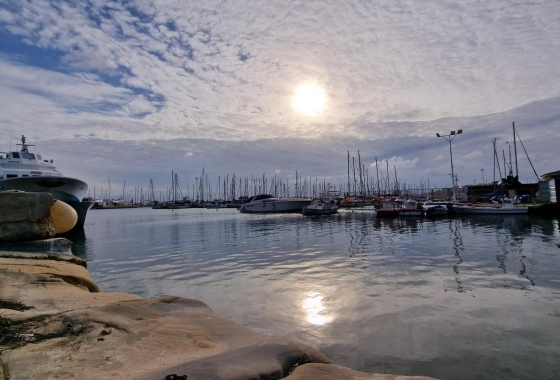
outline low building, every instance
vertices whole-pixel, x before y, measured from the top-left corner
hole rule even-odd
[[[541,176],[543,180],[539,182],[539,187],[541,202],[546,203],[558,203],[557,192],[560,188],[560,170],[548,173]]]

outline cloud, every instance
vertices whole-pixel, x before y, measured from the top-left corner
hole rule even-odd
[[[516,121],[533,163],[544,171],[557,170],[560,163],[547,133],[560,127],[559,99],[560,51],[559,2],[513,3],[503,0],[486,3],[363,1],[336,2],[252,1],[187,3],[177,0],[112,2],[92,1],[85,6],[74,2],[34,0],[0,4],[0,122],[0,144],[9,141],[9,130],[40,135],[43,147],[55,147],[61,162],[74,162],[73,152],[59,149],[60,144],[73,146],[79,142],[81,157],[94,163],[105,146],[118,147],[126,141],[124,154],[140,159],[147,149],[158,158],[143,162],[146,167],[132,170],[139,182],[176,161],[167,149],[174,140],[189,143],[175,154],[184,158],[186,150],[199,168],[211,166],[214,173],[301,172],[344,180],[346,153],[360,151],[365,162],[388,159],[405,181],[447,182],[450,167],[447,143],[434,134],[463,128],[464,132],[453,143],[454,164],[460,176],[481,180],[481,166],[493,167],[492,139],[496,137],[501,145],[511,137],[511,121]],[[304,83],[315,83],[325,90],[328,107],[319,117],[306,117],[293,111],[292,95]],[[112,164],[110,151],[102,157],[105,171],[125,176],[121,159]],[[80,172],[88,182],[95,183],[107,175],[94,168]],[[523,163],[523,176],[535,178]]]

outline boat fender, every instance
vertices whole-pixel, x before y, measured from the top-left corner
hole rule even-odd
[[[470,206],[471,209],[475,209],[477,207],[473,205]]]
[[[78,220],[77,212],[71,206],[66,203],[59,200],[56,200],[50,209],[50,216],[51,222],[57,234],[65,233],[71,230],[76,224]]]

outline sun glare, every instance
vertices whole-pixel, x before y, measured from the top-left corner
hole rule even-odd
[[[323,297],[319,293],[315,292],[309,292],[307,296],[302,305],[306,313],[306,319],[308,323],[316,325],[323,325],[333,322],[333,317],[327,314],[328,312],[323,304]]]
[[[306,84],[297,88],[293,99],[293,107],[300,113],[307,116],[318,116],[324,112],[326,104],[326,95],[324,90],[319,86],[312,84]]]

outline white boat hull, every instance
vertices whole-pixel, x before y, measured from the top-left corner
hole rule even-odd
[[[254,202],[250,202],[245,204],[240,208],[240,212],[245,213],[278,213],[287,212],[285,213],[294,212],[301,213],[301,209],[311,204],[311,199],[293,199],[287,198],[285,199],[265,199]]]
[[[474,206],[457,206],[457,205],[452,208],[458,214],[490,214],[499,215],[503,214],[507,215],[512,214],[527,214],[529,208],[525,207],[500,207]]]
[[[42,176],[40,177],[24,177],[12,178],[0,180],[0,191],[17,190],[28,192],[41,192],[50,193],[54,199],[62,201],[66,203],[73,203],[80,202],[86,194],[89,186],[83,181],[69,177],[46,177]]]

